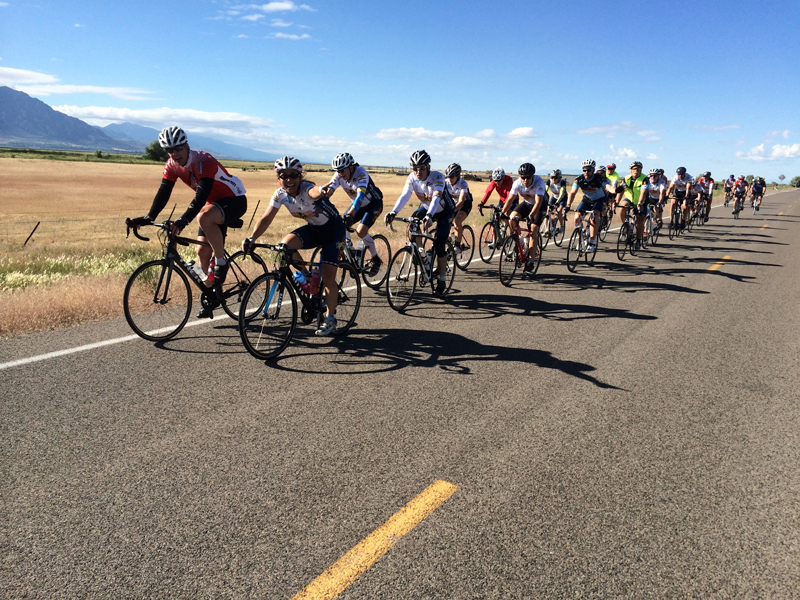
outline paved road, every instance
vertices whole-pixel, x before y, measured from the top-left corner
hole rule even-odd
[[[357,329],[345,338],[324,342],[305,335],[272,365],[260,364],[243,351],[232,322],[221,319],[190,329],[160,348],[139,339],[0,370],[2,487],[0,597],[17,598],[291,598],[437,479],[459,488],[343,592],[339,598],[800,597],[800,323],[799,192],[769,195],[761,213],[735,221],[719,207],[707,226],[620,264],[610,250],[573,276],[563,264],[563,251],[546,250],[538,280],[504,288],[480,261],[455,279],[458,292],[446,303],[429,299],[398,316],[368,289]],[[0,362],[129,334],[123,320],[0,342]]]

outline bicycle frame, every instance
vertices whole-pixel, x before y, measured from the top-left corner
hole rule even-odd
[[[395,220],[407,223],[408,227],[407,235],[409,239],[404,246],[411,248],[413,258],[422,269],[423,280],[422,283],[426,284],[430,282],[433,276],[436,257],[431,248],[431,259],[427,265],[425,259],[426,253],[417,242],[415,238],[421,238],[429,240],[433,242],[436,236],[420,231],[421,220],[413,217],[407,218],[399,217],[395,217]],[[389,227],[392,232],[397,232],[390,223]]]

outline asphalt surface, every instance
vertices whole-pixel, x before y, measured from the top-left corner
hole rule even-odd
[[[0,557],[0,598],[291,598],[437,479],[457,485],[459,489],[340,594],[340,598],[678,598],[800,598],[800,257],[800,192],[769,194],[758,216],[716,208],[708,225],[619,263],[608,239],[594,265],[567,272],[563,249],[546,249],[537,279],[502,287],[492,269],[478,261],[456,277],[453,295],[445,303],[426,294],[402,316],[366,287],[357,326],[347,337],[319,341],[305,326],[281,358],[265,365],[244,352],[233,322],[220,317],[160,346],[137,339],[0,370]],[[0,363],[131,334],[123,319],[0,341]]]

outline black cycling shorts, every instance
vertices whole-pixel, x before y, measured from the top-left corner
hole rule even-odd
[[[229,225],[241,219],[247,211],[247,200],[245,195],[240,196],[230,197],[215,200],[212,204],[220,210],[223,218],[223,223],[219,226],[224,238],[227,233],[227,229]],[[198,237],[206,237],[202,228],[198,228]]]

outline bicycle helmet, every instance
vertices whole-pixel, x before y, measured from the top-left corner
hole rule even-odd
[[[505,172],[502,167],[499,167],[493,170],[491,177],[493,181],[502,181],[505,177]]]
[[[631,163],[629,168],[632,169],[637,168],[642,169],[643,166],[641,162],[639,161],[635,161]]]
[[[602,165],[601,165],[595,170],[599,173],[605,173],[606,171],[606,167]]]
[[[733,174],[732,174],[728,177],[731,179],[735,179],[735,175]]]
[[[162,148],[169,148],[188,143],[186,135],[184,131],[179,127],[174,125],[164,128],[158,136],[159,143]]]
[[[460,165],[457,163],[452,163],[446,168],[445,175],[447,177],[460,176],[462,170]]]
[[[353,158],[350,154],[345,152],[339,154],[333,159],[331,164],[332,168],[336,171],[340,171],[345,169],[356,164]]]
[[[676,171],[677,174],[682,177],[686,174],[686,168],[684,167],[679,167]]]
[[[708,171],[704,173],[704,177],[707,178],[711,178],[711,173],[712,172]]]
[[[425,165],[430,165],[431,159],[430,155],[424,150],[420,150],[413,153],[410,158],[410,163],[411,167],[417,167]]]
[[[652,168],[649,172],[649,176],[660,176],[660,170],[657,168]]]
[[[659,175],[663,175],[664,173],[664,169],[662,168],[658,168]]]
[[[595,169],[596,165],[596,162],[592,159],[587,159],[582,162],[581,167],[582,169],[587,168]]]
[[[535,175],[535,166],[530,163],[523,163],[518,170],[518,174],[522,177],[530,177]]]
[[[558,178],[562,176],[562,173],[560,169],[555,169],[550,173],[550,177],[553,178]]]
[[[616,168],[616,164],[612,162],[608,166],[607,164],[607,168],[609,171],[617,169]]]
[[[738,180],[744,180],[745,178],[745,176],[741,175],[738,178]]]
[[[283,170],[294,170],[302,174],[303,170],[303,166],[301,162],[297,159],[293,157],[287,155],[280,158],[275,161],[274,166],[274,171],[278,173]]]

